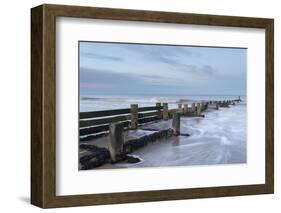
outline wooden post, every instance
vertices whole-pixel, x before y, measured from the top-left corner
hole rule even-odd
[[[184,106],[183,113],[186,114],[188,113],[188,104],[184,104]]]
[[[131,128],[133,129],[137,129],[138,125],[138,104],[131,104]]]
[[[182,104],[180,102],[178,105],[178,111],[181,112],[182,112]]]
[[[206,105],[207,107],[206,102],[203,101],[201,104],[201,111],[205,111],[206,109]]]
[[[158,108],[157,111],[157,115],[160,120],[162,118],[161,111],[161,103],[156,103],[156,107]]]
[[[119,122],[115,123],[111,123],[109,126],[109,140],[108,142],[110,155],[112,162],[116,162],[116,161],[120,160],[122,152],[123,152],[124,137],[123,130],[123,123]]]
[[[215,104],[216,106],[216,110],[220,109],[219,108],[219,104],[216,100]]]
[[[180,134],[180,113],[178,112],[174,112],[173,114],[173,118],[172,125],[173,133],[176,137],[177,136]]]
[[[201,104],[199,103],[197,103],[197,115],[200,115],[201,113]]]
[[[192,112],[195,112],[196,107],[195,109],[195,103],[192,103]]]
[[[168,107],[168,103],[163,103],[163,118],[164,120],[168,120],[169,118]]]

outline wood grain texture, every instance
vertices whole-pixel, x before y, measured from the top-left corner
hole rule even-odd
[[[42,159],[43,154],[42,139],[42,113],[43,109],[42,104],[42,61],[43,53],[42,55],[43,47],[43,27],[43,7],[41,6],[33,10],[31,17],[31,137],[31,200],[32,203],[39,206],[43,206],[43,189],[42,184],[43,180],[42,167]]]
[[[270,192],[274,193],[274,21],[272,20],[266,27],[266,59],[265,57],[266,63],[266,92],[266,114],[265,118],[266,130],[266,134],[265,138],[266,146],[265,154],[266,158],[266,184]]]
[[[115,110],[111,110],[97,111],[87,112],[83,112],[79,113],[80,120],[81,119],[86,119],[100,117],[111,116],[115,115],[128,114],[130,113],[130,109],[117,109]]]
[[[44,208],[71,206],[140,202],[199,198],[258,194],[273,193],[274,187],[274,98],[274,85],[273,60],[274,52],[273,48],[274,44],[273,29],[273,19],[223,16],[147,11],[119,9],[84,7],[57,5],[42,5],[32,9],[31,14],[31,94],[32,92],[31,102],[31,203],[37,206]],[[256,28],[264,28],[266,32],[266,140],[266,184],[256,185],[211,187],[205,188],[186,189],[134,192],[114,193],[83,195],[56,196],[56,94],[56,57],[55,53],[56,17],[65,17],[88,18],[165,23],[239,27]]]
[[[96,125],[107,124],[115,122],[130,120],[130,115],[123,115],[118,116],[103,118],[88,120],[81,120],[79,121],[80,125],[80,128],[83,128]]]

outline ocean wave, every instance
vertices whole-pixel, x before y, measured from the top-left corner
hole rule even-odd
[[[194,96],[190,95],[182,96],[129,96],[99,96],[101,95],[93,96],[84,96],[80,98],[80,112],[87,111],[93,111],[106,110],[122,108],[129,108],[131,104],[137,104],[142,107],[149,106],[155,106],[156,103],[168,103],[169,108],[177,108],[178,103],[184,103],[189,104],[203,101],[212,100],[220,100],[233,99],[236,97],[228,96]],[[243,102],[237,104],[245,105],[247,103],[243,101]]]
[[[101,98],[91,97],[81,97],[81,100],[101,100]]]

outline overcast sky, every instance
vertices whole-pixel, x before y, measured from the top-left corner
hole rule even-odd
[[[105,95],[203,95],[246,95],[246,57],[247,49],[180,46],[158,45],[149,45],[114,43],[80,42],[80,94],[83,98],[84,96]]]

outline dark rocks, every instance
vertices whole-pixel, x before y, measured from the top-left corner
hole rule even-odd
[[[138,158],[133,156],[127,155],[126,156],[126,162],[128,163],[132,163],[132,164],[141,162],[142,161]]]
[[[229,103],[227,102],[223,102],[219,104],[219,107],[226,108],[230,107],[229,106]]]
[[[181,133],[180,136],[187,136],[187,137],[191,135],[187,133]]]
[[[95,168],[100,166],[104,164],[105,163],[110,161],[110,156],[109,151],[105,148],[101,148],[93,145],[87,144],[83,143],[85,144],[80,144],[80,149],[85,150],[85,154],[82,154],[79,159],[81,167],[80,169],[85,170]]]
[[[123,151],[116,162],[112,162],[110,157],[110,153],[108,149],[104,148],[98,147],[94,145],[86,143],[85,142],[80,144],[80,151],[83,151],[79,154],[80,156],[80,169],[82,170],[86,170],[96,168],[106,163],[126,162],[129,163],[136,163],[140,162],[140,159],[126,154],[132,153],[134,151],[147,145],[147,144],[155,142],[160,139],[170,137],[174,134],[173,133],[172,129],[165,129],[167,130],[158,131],[154,131],[150,134],[145,135],[140,137],[136,139],[132,139],[126,142],[123,146]]]
[[[173,133],[172,129],[167,129],[169,130],[164,130],[147,135],[144,136],[136,139],[132,139],[132,140],[126,142],[123,147],[125,153],[129,153],[133,152],[133,151],[145,146],[150,143],[157,141],[158,139],[170,137],[174,134]]]

